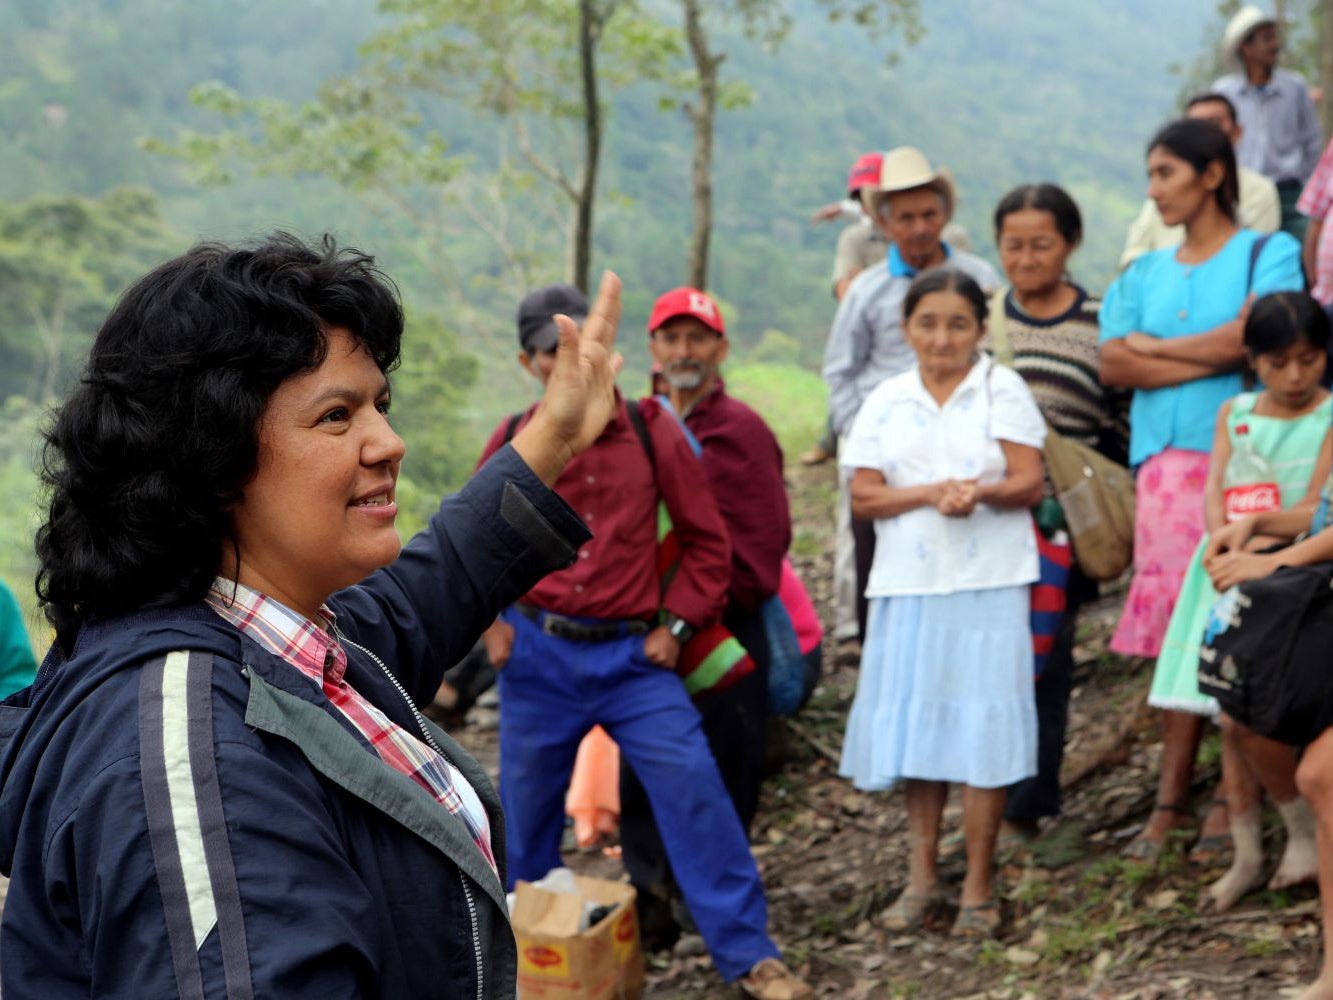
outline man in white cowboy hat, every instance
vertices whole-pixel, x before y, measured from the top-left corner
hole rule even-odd
[[[1276,67],[1281,51],[1280,30],[1275,18],[1249,4],[1234,14],[1225,31],[1222,46],[1224,57],[1237,64],[1237,71],[1217,79],[1211,89],[1229,98],[1235,106],[1243,133],[1235,146],[1239,165],[1266,175],[1277,185],[1282,207],[1282,228],[1301,239],[1305,222],[1295,207],[1303,186],[1319,158],[1322,144],[1318,117],[1305,80],[1299,74]]]
[[[925,155],[914,147],[902,146],[885,153],[878,184],[866,207],[889,241],[886,264],[865,271],[850,285],[838,308],[825,352],[823,375],[828,386],[830,413],[836,433],[846,436],[863,401],[881,380],[911,368],[915,358],[902,332],[902,304],[908,288],[918,272],[946,264],[969,274],[987,293],[1001,284],[991,264],[942,240],[942,234],[953,213],[955,198],[951,177],[946,170],[933,167]],[[873,526],[868,522],[853,525],[858,576],[857,594],[862,594],[873,554]],[[839,502],[839,517],[850,517],[850,503],[844,482]],[[863,596],[858,609],[860,632],[864,635],[865,613]]]

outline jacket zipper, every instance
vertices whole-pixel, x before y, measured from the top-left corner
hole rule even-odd
[[[373,660],[393,685],[409,708],[425,743],[445,760],[457,769],[456,765],[431,736],[421,715],[400,682],[374,652],[348,638],[337,629],[337,636],[340,642],[357,648]],[[458,873],[469,914],[477,975],[477,1000],[484,1000],[484,971],[476,905],[465,874],[460,869]]]

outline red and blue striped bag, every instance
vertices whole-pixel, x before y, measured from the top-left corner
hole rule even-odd
[[[1033,644],[1035,678],[1040,678],[1058,635],[1067,607],[1067,589],[1072,561],[1072,549],[1068,541],[1059,542],[1047,538],[1033,522],[1039,557],[1039,579],[1031,585],[1030,606],[1030,625]]]

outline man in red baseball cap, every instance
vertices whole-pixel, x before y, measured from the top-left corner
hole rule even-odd
[[[832,278],[834,298],[840,300],[847,287],[860,271],[882,260],[887,248],[886,239],[864,211],[864,195],[878,188],[883,152],[873,151],[860,154],[848,173],[846,199],[823,206],[814,213],[811,221],[816,223],[841,219],[847,223],[839,235]]]
[[[593,541],[504,612],[484,638],[500,688],[500,781],[509,881],[538,879],[560,864],[565,794],[579,741],[595,723],[603,726],[643,776],[655,803],[663,839],[676,863],[682,894],[721,976],[744,986],[775,982],[780,953],[767,932],[767,900],[744,830],[727,800],[727,788],[700,731],[698,714],[674,669],[682,644],[699,628],[713,621],[725,601],[730,577],[729,544],[705,474],[674,417],[656,400],[633,405],[617,394],[617,412],[598,439],[566,467],[552,488],[594,531]],[[545,387],[554,369],[554,316],[586,317],[590,311],[583,293],[569,285],[552,285],[529,292],[518,308],[519,363]],[[676,573],[663,590],[656,563],[657,510],[663,503],[685,545]],[[537,405],[498,423],[480,461],[505,448],[537,410]],[[699,850],[699,830],[707,830],[707,850]],[[783,994],[751,990],[763,1000]]]
[[[727,394],[719,369],[729,352],[725,321],[716,301],[698,288],[680,287],[663,294],[654,304],[648,325],[652,355],[666,381],[668,401],[701,446],[701,460],[732,542],[732,575],[723,622],[755,660],[756,669],[738,683],[697,703],[705,733],[739,817],[748,830],[756,811],[763,766],[768,702],[769,650],[759,606],[778,591],[783,558],[791,541],[791,523],[782,472],[783,453],[770,429],[754,410]],[[623,780],[621,810],[623,859],[634,883],[647,891],[670,884],[671,876],[646,799],[631,776]],[[754,971],[758,981],[741,984],[753,996],[807,996],[809,989],[778,963]]]

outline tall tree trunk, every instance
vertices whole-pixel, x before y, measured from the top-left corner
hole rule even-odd
[[[574,207],[574,226],[571,245],[571,282],[586,293],[589,287],[594,200],[602,135],[602,125],[596,69],[596,46],[605,15],[599,12],[593,0],[579,0],[579,47],[584,109],[585,156]]]
[[[712,221],[712,197],[711,170],[716,112],[718,69],[725,56],[713,54],[709,49],[699,0],[682,0],[683,5],[686,36],[698,77],[697,102],[686,106],[694,130],[694,140],[691,170],[693,227],[688,254],[687,267],[688,283],[700,289],[708,287],[708,260]]]
[[[1333,136],[1333,0],[1319,0],[1317,15],[1319,36],[1319,84],[1323,93],[1319,108],[1325,137]]]
[[[41,389],[39,399],[44,405],[54,402],[59,381],[63,349],[63,332],[66,309],[66,297],[63,289],[56,295],[49,320],[41,324],[46,357]]]

